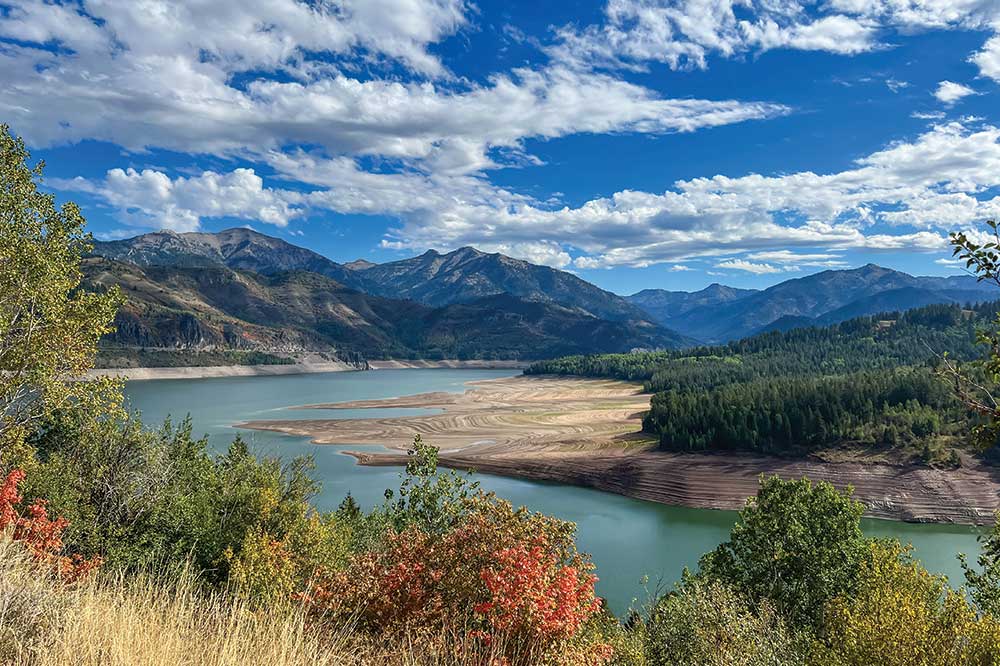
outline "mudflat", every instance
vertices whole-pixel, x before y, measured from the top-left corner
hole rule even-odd
[[[305,409],[427,408],[440,411],[418,416],[307,420],[253,421],[240,426],[309,437],[318,444],[379,443],[400,453],[350,452],[363,465],[397,465],[406,460],[404,452],[416,434],[441,449],[441,464],[455,469],[473,469],[486,473],[581,485],[646,500],[698,508],[737,509],[755,492],[760,474],[828,481],[841,488],[852,486],[870,516],[908,521],[989,524],[1000,507],[1000,470],[968,458],[959,469],[946,470],[868,461],[830,462],[741,454],[715,454],[669,453],[656,450],[654,441],[641,430],[642,414],[648,409],[650,397],[636,384],[612,380],[535,376],[519,376],[470,383],[464,394],[428,393],[387,399],[301,406]]]

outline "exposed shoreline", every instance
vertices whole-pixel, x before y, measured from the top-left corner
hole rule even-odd
[[[739,509],[755,492],[760,474],[828,481],[840,488],[855,487],[855,497],[865,504],[867,516],[913,522],[989,525],[1000,506],[1000,470],[970,459],[958,470],[941,470],[918,466],[867,462],[829,462],[788,459],[757,455],[713,455],[658,452],[641,432],[641,412],[647,408],[649,398],[637,385],[607,380],[524,376],[474,382],[464,394],[432,393],[381,400],[302,406],[311,409],[410,407],[438,408],[441,414],[391,418],[265,421],[249,422],[240,426],[310,437],[318,444],[380,443],[399,452],[387,453],[349,452],[363,465],[404,465],[404,451],[415,433],[441,449],[441,465],[458,469],[473,469],[485,473],[583,486],[645,500],[694,508]]]
[[[199,366],[151,367],[92,369],[85,378],[118,377],[133,381],[168,379],[188,379],[230,377],[272,376],[319,373],[360,371],[356,366],[338,361],[304,362],[290,364],[256,365]],[[423,360],[382,360],[369,362],[370,369],[384,369],[522,369],[529,363],[518,361],[455,360],[428,361]]]

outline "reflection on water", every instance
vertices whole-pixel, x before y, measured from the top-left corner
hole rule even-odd
[[[408,369],[282,376],[143,381],[129,383],[126,388],[132,407],[141,411],[146,424],[155,425],[169,415],[176,421],[190,413],[196,433],[208,434],[213,448],[222,450],[239,431],[258,454],[288,456],[312,454],[323,488],[315,503],[320,510],[332,510],[349,491],[362,506],[371,507],[382,501],[385,489],[399,486],[398,468],[358,466],[343,450],[385,450],[378,442],[346,446],[312,445],[307,438],[262,431],[234,430],[233,424],[260,419],[316,419],[409,416],[439,410],[406,408],[338,410],[303,410],[290,408],[306,404],[387,398],[435,391],[462,392],[466,382],[515,375],[511,370]],[[726,538],[737,514],[731,512],[671,507],[587,489],[485,475],[475,475],[483,487],[519,505],[577,522],[579,548],[592,554],[597,567],[599,593],[607,598],[615,613],[626,610],[633,598],[645,599],[641,578],[648,575],[650,589],[675,582],[684,566],[695,567],[698,557]],[[945,525],[920,525],[865,519],[863,526],[869,536],[892,536],[913,544],[916,555],[930,571],[946,574],[957,586],[962,576],[955,556],[956,552],[977,553],[975,528]]]

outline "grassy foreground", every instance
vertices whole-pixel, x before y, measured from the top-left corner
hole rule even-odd
[[[190,574],[171,579],[149,575],[123,575],[105,571],[67,587],[55,577],[40,575],[38,564],[19,543],[0,536],[0,662],[14,666],[61,666],[65,664],[115,666],[141,664],[149,666],[242,666],[248,664],[267,664],[275,666],[386,666],[398,664],[404,666],[460,666],[491,663],[501,650],[472,653],[459,645],[448,631],[387,641],[356,632],[350,621],[332,627],[311,622],[302,604],[252,605],[236,594],[204,592]]]

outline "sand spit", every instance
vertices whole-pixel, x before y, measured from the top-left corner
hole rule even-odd
[[[641,433],[641,413],[648,408],[649,398],[637,385],[624,382],[573,378],[520,376],[472,383],[464,394],[430,393],[392,399],[306,406],[315,409],[355,409],[397,407],[428,407],[443,410],[438,414],[411,417],[250,422],[244,426],[310,437],[322,444],[380,443],[403,452],[416,433],[442,449],[442,464],[453,468],[585,486],[646,500],[698,508],[737,509],[756,491],[758,475],[775,473],[787,478],[807,477],[830,482],[839,487],[854,486],[856,497],[865,503],[869,516],[907,521],[987,524],[1000,506],[1000,471],[971,460],[955,471],[862,462],[833,463],[752,455],[706,455],[657,452],[649,439]],[[405,460],[405,454],[351,453],[364,465],[399,465]]]

